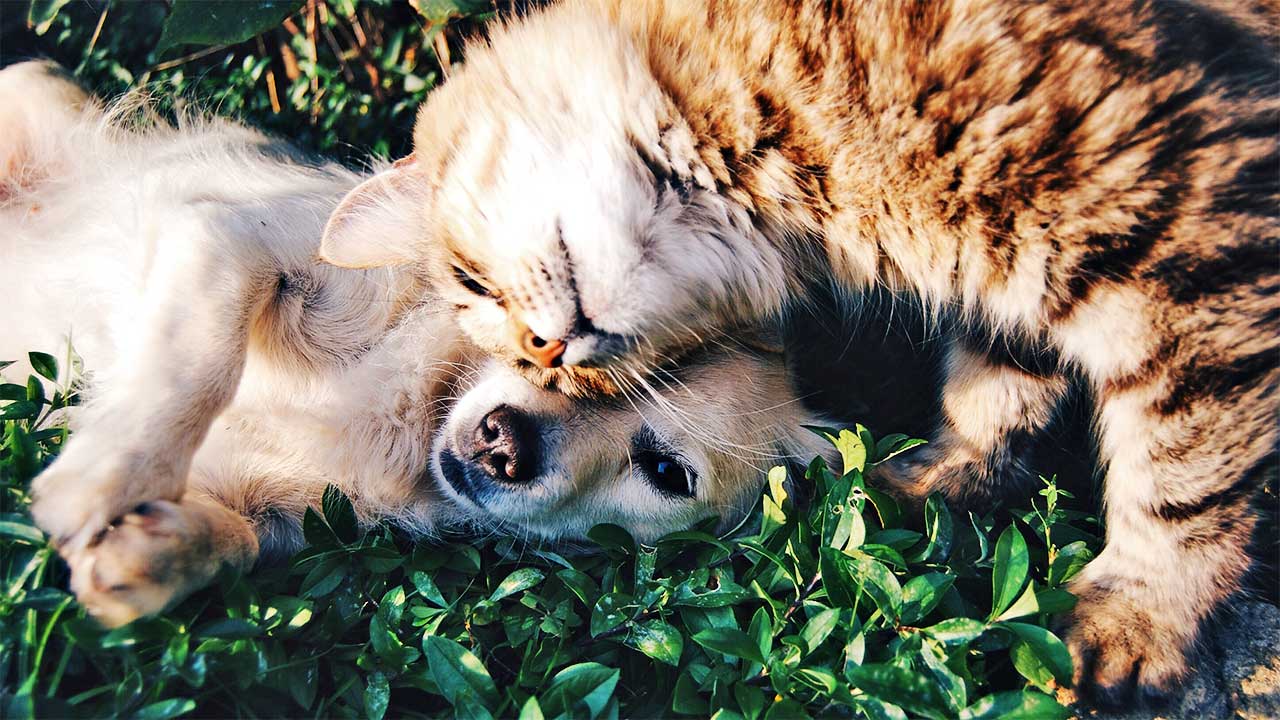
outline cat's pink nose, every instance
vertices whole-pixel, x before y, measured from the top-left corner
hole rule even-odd
[[[525,355],[531,360],[540,366],[546,368],[555,368],[561,366],[562,358],[567,346],[565,342],[557,339],[549,340],[542,338],[526,328],[523,332],[521,338],[521,347]]]

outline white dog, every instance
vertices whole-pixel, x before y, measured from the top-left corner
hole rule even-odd
[[[0,359],[22,358],[31,349],[65,353],[68,338],[87,366],[86,402],[72,413],[73,440],[35,483],[33,513],[70,564],[76,596],[103,622],[114,626],[162,609],[210,580],[224,562],[248,568],[263,554],[297,549],[301,514],[332,482],[350,496],[363,523],[388,520],[425,539],[453,528],[484,528],[547,540],[579,539],[594,523],[615,522],[645,541],[717,514],[729,528],[753,505],[765,467],[830,450],[800,425],[824,422],[800,408],[779,354],[748,346],[708,349],[625,396],[596,401],[574,399],[534,387],[502,365],[482,360],[455,328],[452,309],[434,298],[421,268],[412,266],[366,271],[339,269],[316,261],[322,229],[341,198],[365,178],[338,166],[308,162],[289,146],[227,121],[199,120],[177,129],[138,118],[146,108],[104,110],[51,65],[29,62],[0,72],[0,265],[21,269],[31,284],[10,289],[1,313]]]

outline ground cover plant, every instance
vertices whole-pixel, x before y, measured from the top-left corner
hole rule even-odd
[[[0,384],[0,699],[5,717],[96,716],[287,716],[646,717],[679,715],[756,718],[820,716],[907,717],[1066,717],[1053,694],[1070,679],[1070,658],[1047,624],[1075,601],[1062,587],[1092,557],[1094,521],[1063,506],[1071,497],[1049,480],[1028,509],[957,514],[934,496],[918,518],[863,481],[867,468],[918,443],[899,435],[875,439],[864,429],[819,429],[839,448],[844,467],[829,468],[818,458],[803,471],[816,496],[802,504],[783,490],[786,468],[771,469],[758,511],[735,537],[719,539],[700,528],[667,536],[652,547],[638,545],[616,525],[592,529],[592,553],[567,555],[498,538],[417,548],[385,526],[360,532],[348,501],[334,490],[304,520],[307,547],[284,565],[244,576],[227,571],[217,584],[165,614],[107,632],[96,626],[67,594],[65,568],[26,514],[28,483],[68,439],[54,420],[76,397],[65,361],[33,353],[31,365],[60,388],[47,396],[38,378]]]
[[[669,536],[653,547],[639,546],[616,526],[594,529],[592,553],[571,555],[498,538],[416,547],[388,528],[357,529],[349,504],[335,491],[304,522],[309,547],[284,564],[243,577],[232,573],[164,615],[109,632],[94,625],[66,591],[66,569],[26,514],[29,482],[68,439],[58,412],[75,401],[75,359],[33,354],[30,364],[58,390],[8,371],[0,389],[0,717],[103,716],[573,717],[668,716],[1063,717],[1054,694],[1071,674],[1066,650],[1050,629],[1053,617],[1073,603],[1063,587],[1098,547],[1096,519],[1072,509],[1072,497],[1048,480],[1030,505],[978,514],[952,511],[937,497],[920,511],[907,510],[863,481],[867,468],[914,444],[902,435],[875,439],[862,428],[823,430],[843,454],[838,469],[816,461],[804,472],[815,497],[804,503],[782,491],[783,468],[771,470],[758,510],[738,536],[720,539],[698,529]],[[406,153],[414,109],[458,57],[460,37],[513,8],[507,2],[284,0],[238,3],[239,14],[218,18],[201,2],[79,2],[33,0],[26,12],[0,15],[4,63],[28,53],[55,57],[106,98],[140,85],[151,88],[161,103],[188,100],[221,113],[237,115],[309,148],[355,161],[371,152],[394,156]],[[7,267],[6,282],[39,282]]]

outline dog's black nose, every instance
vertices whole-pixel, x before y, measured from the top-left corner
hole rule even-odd
[[[536,476],[538,460],[538,439],[536,433],[536,422],[532,417],[511,406],[501,405],[482,417],[472,436],[471,461],[494,479],[505,483],[524,484],[531,482]]]

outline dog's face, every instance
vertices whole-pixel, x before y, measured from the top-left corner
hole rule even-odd
[[[435,440],[431,463],[443,491],[456,505],[470,525],[536,540],[571,541],[582,539],[593,525],[609,522],[623,527],[643,543],[718,515],[723,530],[736,526],[753,506],[768,468],[781,463],[806,463],[817,454],[830,453],[831,447],[800,425],[822,421],[807,415],[790,388],[781,358],[748,351],[718,351],[694,358],[658,381],[654,391],[596,400],[576,399],[531,385],[522,376],[497,361],[488,365],[455,405]]]

